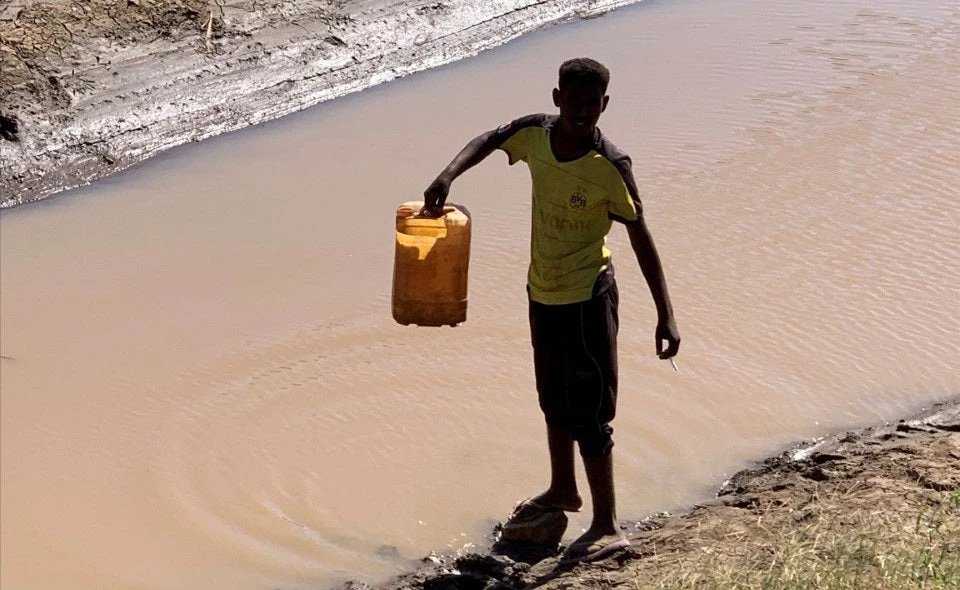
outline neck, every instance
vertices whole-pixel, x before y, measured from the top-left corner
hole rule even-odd
[[[559,159],[574,159],[582,156],[588,152],[594,146],[594,139],[596,131],[595,127],[587,134],[572,133],[561,124],[555,127],[554,131],[551,135],[551,143],[555,156]]]

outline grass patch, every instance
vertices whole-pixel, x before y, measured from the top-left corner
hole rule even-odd
[[[865,490],[855,489],[814,494],[802,507],[776,506],[756,510],[757,520],[752,526],[712,532],[734,542],[720,544],[721,550],[707,542],[694,553],[654,556],[655,571],[637,577],[637,589],[649,588],[651,579],[660,580],[655,587],[677,589],[849,590],[858,589],[905,589],[944,590],[960,588],[960,490],[928,494],[909,500],[902,494],[891,493],[865,498],[858,495]]]

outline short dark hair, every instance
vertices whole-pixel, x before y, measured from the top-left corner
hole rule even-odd
[[[558,87],[562,90],[567,85],[573,83],[590,83],[599,85],[604,93],[606,92],[610,77],[609,70],[603,65],[595,60],[588,58],[576,58],[565,61],[560,67],[559,72],[559,82]]]

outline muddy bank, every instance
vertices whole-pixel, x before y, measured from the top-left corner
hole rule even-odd
[[[890,534],[902,537],[904,527],[945,500],[953,502],[960,488],[960,398],[953,398],[898,422],[845,432],[810,444],[796,445],[750,469],[739,472],[721,486],[713,500],[695,506],[683,514],[660,513],[638,521],[622,522],[633,545],[627,550],[595,563],[561,567],[557,551],[534,551],[494,543],[489,553],[425,557],[425,567],[382,586],[380,590],[409,590],[559,588],[614,587],[644,588],[661,587],[700,587],[703,582],[689,575],[698,568],[745,570],[744,559],[780,557],[779,546],[817,519],[829,521],[829,528],[854,530],[865,525],[859,515],[867,514],[896,525]],[[952,519],[943,530],[945,559],[960,564],[960,530]],[[366,584],[350,582],[342,590],[366,588]]]
[[[68,0],[11,0],[0,9],[0,207],[15,206],[110,175],[166,149],[283,116],[317,103],[422,70],[464,58],[546,25],[571,19],[593,17],[637,0],[433,0],[93,0],[81,3]]]

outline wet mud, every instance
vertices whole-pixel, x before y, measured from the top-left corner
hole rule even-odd
[[[473,0],[94,0],[10,0],[0,10],[0,207],[11,207],[107,176],[172,147],[274,119],[327,100],[425,69],[455,61],[506,42],[526,32],[557,22],[597,16],[637,0],[502,0],[482,3]]]

